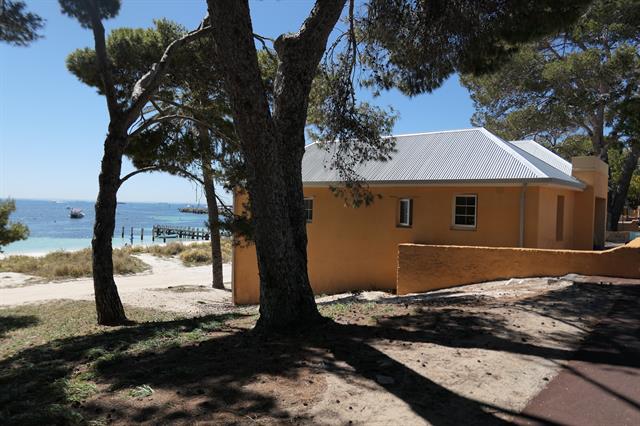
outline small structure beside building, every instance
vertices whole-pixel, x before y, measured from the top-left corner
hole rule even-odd
[[[592,250],[604,246],[605,234],[608,166],[596,157],[576,157],[569,163],[532,140],[506,142],[482,127],[472,129],[394,136],[397,150],[389,161],[364,163],[356,172],[368,181],[372,192],[381,196],[372,205],[353,208],[345,205],[344,200],[333,195],[330,186],[339,184],[336,172],[325,166],[330,154],[317,144],[307,146],[302,166],[305,199],[308,223],[308,266],[311,285],[317,294],[363,289],[395,290],[398,271],[398,246],[403,243],[470,246]],[[236,304],[255,303],[259,300],[259,281],[255,247],[251,245],[234,246],[233,279],[233,294]],[[236,214],[242,213],[243,195],[234,195]]]

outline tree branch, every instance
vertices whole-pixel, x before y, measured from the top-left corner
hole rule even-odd
[[[185,115],[181,114],[170,114],[172,115],[160,116],[156,116],[146,121],[129,134],[129,137],[133,137],[137,136],[145,130],[152,126],[152,125],[167,121],[176,120],[183,120],[190,121],[195,124],[203,126],[213,133],[220,139],[227,140],[228,136],[225,135],[213,126],[207,123],[192,116]]]
[[[190,172],[185,169],[176,166],[162,165],[155,165],[141,168],[133,171],[129,173],[120,179],[118,187],[122,186],[126,181],[138,174],[156,171],[167,171],[171,169],[175,172],[182,174],[195,181],[200,184],[204,185],[206,183],[200,177],[196,176]],[[234,215],[234,213],[229,206],[224,203],[224,202],[216,192],[215,196],[219,203],[221,207],[229,213],[229,214]]]
[[[259,35],[260,34],[253,33],[253,37],[260,42],[270,59],[276,62],[277,62],[277,58],[273,55],[271,49],[270,50],[266,44],[266,40],[271,41],[273,45],[274,41],[274,40],[270,38]]]
[[[88,10],[90,15],[92,31],[93,31],[96,56],[98,64],[98,69],[100,74],[107,103],[109,115],[112,120],[118,116],[121,112],[119,106],[112,74],[109,66],[105,38],[105,30],[101,20],[97,6],[94,0],[88,1]]]
[[[161,171],[160,167],[158,166],[147,166],[149,167],[145,167],[141,168],[129,173],[123,177],[119,180],[118,188],[126,181],[132,177],[138,174],[148,172],[157,171]]]
[[[219,197],[217,193],[216,192],[215,196],[219,203],[221,207],[234,217],[235,215],[235,214],[231,208],[223,202],[223,200]]]
[[[132,103],[131,107],[126,112],[126,121],[129,126],[137,119],[144,105],[148,102],[155,91],[160,84],[161,80],[169,69],[169,64],[175,52],[183,46],[193,41],[210,32],[211,26],[206,24],[208,17],[206,17],[197,29],[174,41],[166,48],[159,62],[154,64],[148,72],[136,82],[133,92],[131,95]]]
[[[555,49],[551,43],[547,40],[545,43],[547,47],[551,52],[557,60],[562,61],[564,60],[563,56]]]
[[[306,120],[306,113],[308,94],[319,63],[325,51],[328,37],[338,20],[347,0],[317,0],[309,16],[304,22],[298,32],[294,34],[286,34],[278,37],[274,43],[274,47],[280,59],[275,84],[275,99],[273,115],[278,127],[285,125],[281,121],[286,121],[288,126],[299,127],[291,117]],[[296,78],[285,79],[284,75],[295,75]],[[295,111],[305,111],[304,117]]]

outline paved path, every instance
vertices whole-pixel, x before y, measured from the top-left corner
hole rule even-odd
[[[146,273],[124,276],[116,276],[115,279],[120,295],[145,289],[164,288],[181,285],[210,285],[212,272],[210,265],[195,267],[184,267],[179,260],[161,258],[147,254],[142,254],[137,256],[151,266],[151,271]],[[80,279],[43,284],[38,284],[9,288],[0,288],[0,306],[15,305],[26,303],[37,302],[54,299],[71,299],[76,300],[89,299],[93,297],[93,283],[91,278]],[[231,265],[226,263],[223,267],[223,274],[225,283],[231,282]]]
[[[555,424],[584,426],[591,425],[640,425],[640,285],[617,287],[624,295],[615,303],[608,317],[603,320],[586,340],[575,356],[538,396],[534,398],[524,410],[523,414],[540,420],[517,420],[516,423],[523,425]]]

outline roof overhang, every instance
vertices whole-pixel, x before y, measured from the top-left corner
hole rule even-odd
[[[525,179],[516,181],[512,180],[453,180],[421,181],[408,180],[396,181],[365,181],[366,184],[371,187],[419,186],[435,187],[458,186],[484,186],[519,187],[524,185],[533,186],[542,186],[562,188],[577,191],[581,191],[585,189],[586,185],[579,181],[574,183],[556,179],[544,178],[546,179]],[[310,187],[323,187],[338,186],[345,182],[337,181],[321,181],[317,182],[303,181],[303,186]]]

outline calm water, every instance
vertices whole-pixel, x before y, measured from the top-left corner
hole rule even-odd
[[[3,251],[7,254],[14,253],[41,253],[60,249],[73,250],[90,247],[94,217],[94,203],[86,201],[49,201],[16,199],[16,210],[10,217],[10,221],[19,221],[27,225],[30,230],[30,236],[27,240],[16,242],[4,247]],[[171,225],[195,227],[205,227],[206,215],[199,215],[179,212],[178,208],[187,206],[183,204],[154,203],[118,203],[116,219],[116,230],[112,245],[116,247],[131,243],[130,236],[130,228],[134,227],[134,244],[140,244],[140,228],[144,228],[145,235],[143,243],[147,244],[151,243],[151,230],[153,225]],[[86,216],[81,219],[69,219],[69,211],[70,207],[82,209]],[[125,226],[125,239],[121,238],[122,226]]]

